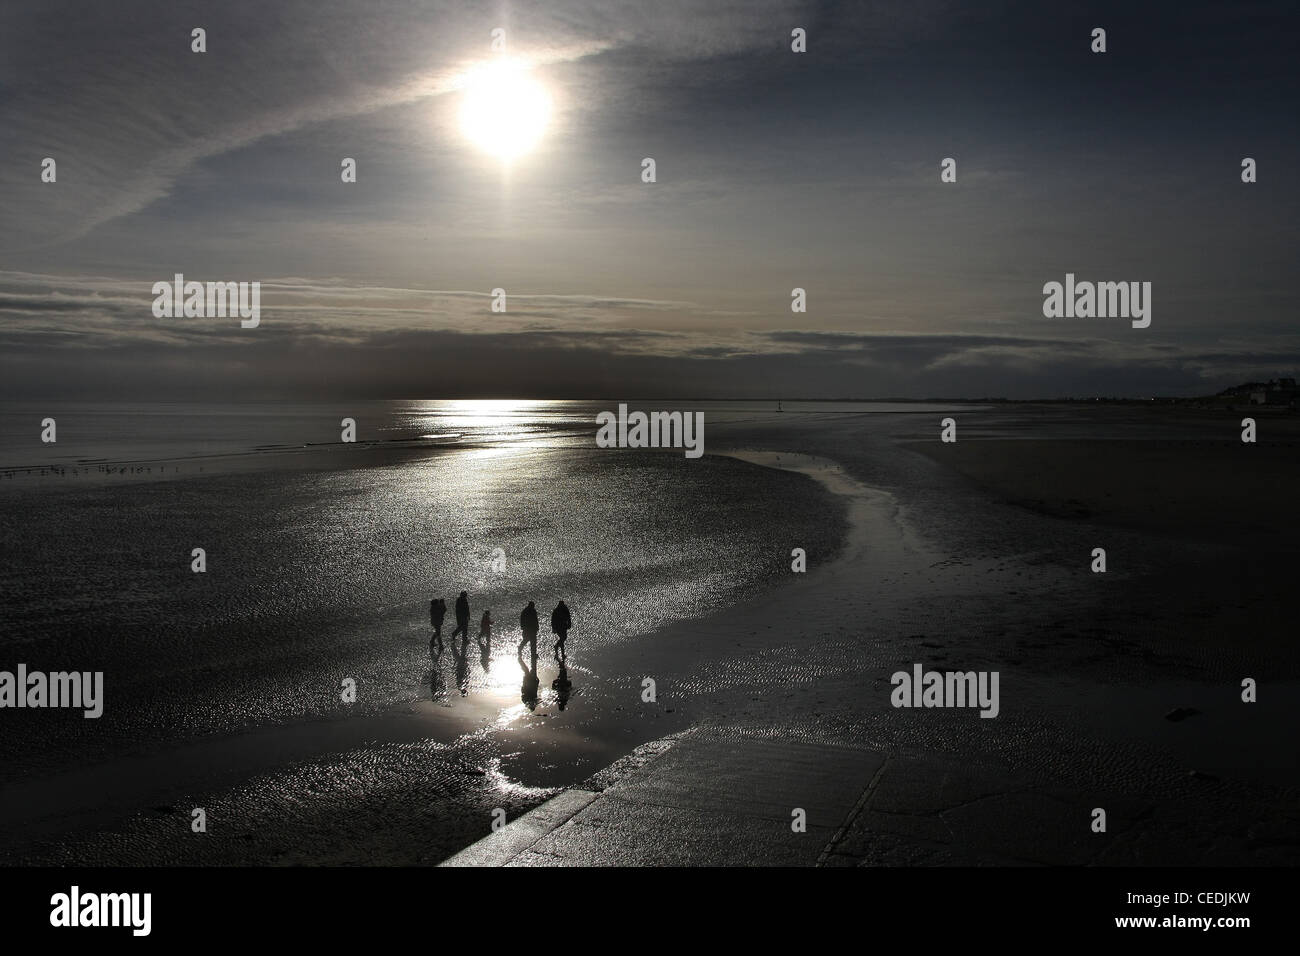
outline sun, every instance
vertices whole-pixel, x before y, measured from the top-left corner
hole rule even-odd
[[[541,137],[549,121],[551,100],[545,88],[531,76],[527,65],[515,60],[502,59],[470,72],[464,79],[460,119],[462,132],[473,144],[504,162],[508,162],[526,153],[534,147]]]

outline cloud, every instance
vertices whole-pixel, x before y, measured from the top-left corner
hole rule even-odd
[[[1145,394],[1158,382],[1168,391],[1203,391],[1208,383],[1292,373],[1300,360],[1300,335],[1278,335],[1266,344],[1228,337],[1199,343],[1062,334],[1059,326],[1041,325],[1041,334],[654,328],[656,317],[676,317],[690,302],[547,293],[511,297],[507,314],[492,314],[488,292],[357,286],[336,278],[313,280],[292,277],[263,280],[261,327],[244,331],[235,319],[154,319],[150,281],[30,274],[0,271],[0,364],[8,394],[35,394],[52,388],[144,398],[223,392],[302,398],[334,393],[367,397],[525,395],[544,397],[603,396],[636,386],[641,394],[716,395],[914,395],[1060,394],[1103,377]]]
[[[644,314],[681,314],[698,308],[690,302],[578,294],[508,293],[505,313],[491,312],[491,290],[438,290],[349,284],[340,279],[269,278],[260,280],[261,338],[252,339],[234,321],[195,318],[157,319],[152,312],[154,281],[173,282],[173,275],[141,280],[36,274],[0,271],[0,317],[9,336],[56,332],[114,345],[133,342],[208,342],[226,340],[252,346],[266,337],[293,336],[345,343],[374,342],[393,330],[459,331],[469,335],[543,329],[617,332]],[[254,281],[248,277],[188,276],[185,281]],[[648,338],[663,334],[647,331],[639,333]]]
[[[265,139],[455,92],[469,68],[490,56],[489,30],[506,26],[508,52],[540,69],[580,61],[620,48],[635,48],[658,58],[695,59],[733,53],[768,43],[800,5],[772,0],[712,4],[566,1],[535,9],[475,11],[460,3],[401,0],[358,5],[326,0],[292,0],[269,10],[261,2],[232,2],[218,6],[156,3],[133,6],[130,11],[64,1],[33,4],[6,13],[7,56],[0,68],[0,85],[13,93],[0,102],[0,125],[17,148],[0,172],[10,226],[2,240],[11,248],[37,247],[84,236],[104,224],[139,211],[169,195],[178,181],[204,160],[249,147]],[[40,183],[40,160],[55,157],[60,175],[56,184]],[[197,25],[207,30],[207,54],[190,52],[190,31]]]
[[[1286,30],[1253,27],[1239,10],[1168,36],[1162,15],[1134,16],[1128,36],[1161,36],[1149,59],[1118,60],[1102,73],[1078,68],[1091,54],[1064,37],[1073,16],[1006,3],[804,3],[781,0],[550,0],[545,4],[472,5],[440,0],[77,3],[49,0],[5,8],[0,69],[5,265],[0,300],[7,393],[53,384],[154,394],[193,388],[278,388],[285,394],[421,392],[606,386],[795,394],[973,394],[1198,382],[1293,361],[1295,186],[1280,172],[1247,189],[1235,179],[1237,144],[1263,157],[1291,155],[1295,126],[1276,120],[1290,86],[1263,82],[1280,71]],[[537,151],[504,175],[456,137],[452,96],[460,70],[489,55],[489,30],[506,26],[511,53],[533,58],[558,99],[554,126]],[[1149,335],[1116,326],[1042,322],[1041,283],[1065,274],[1154,280],[1156,313]],[[262,324],[153,318],[150,286],[179,270],[192,280],[262,281]],[[1217,49],[1214,82],[1168,68],[1203,42]],[[638,181],[641,157],[656,155],[661,179],[652,188]],[[341,186],[339,157],[359,156],[359,182]],[[938,183],[938,160],[958,158],[959,185]],[[789,53],[791,26],[809,30],[810,54]],[[808,288],[810,312],[790,315],[790,287]],[[58,184],[39,182],[42,157],[58,158]],[[208,30],[208,54],[190,53],[190,29]],[[507,287],[508,312],[490,312],[492,287]]]

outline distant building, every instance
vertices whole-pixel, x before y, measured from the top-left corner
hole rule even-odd
[[[1281,406],[1291,406],[1295,404],[1297,396],[1296,382],[1295,378],[1286,377],[1272,380],[1266,383],[1248,383],[1250,404],[1258,405]]]
[[[1296,399],[1296,383],[1294,378],[1280,378],[1270,382],[1266,392],[1266,403],[1270,405],[1291,405]]]
[[[1285,407],[1295,409],[1300,406],[1300,391],[1296,387],[1296,379],[1292,377],[1281,377],[1267,382],[1247,382],[1224,389],[1215,395],[1198,401],[1208,401],[1214,404],[1224,404],[1230,407],[1239,402],[1259,406]]]

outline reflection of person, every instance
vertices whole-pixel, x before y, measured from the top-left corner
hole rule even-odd
[[[481,665],[486,673],[490,668],[491,662],[491,641],[492,621],[490,615],[490,610],[486,610],[481,618],[478,642],[480,653]]]
[[[455,605],[457,627],[452,633],[453,640],[459,633],[468,638],[468,626],[470,614],[469,603],[467,597],[467,592],[461,591]]]
[[[568,677],[566,665],[561,662],[558,675],[552,684],[552,689],[556,691],[557,695],[557,702],[560,710],[564,710],[570,696],[572,684]]]
[[[431,699],[436,700],[445,696],[445,688],[440,665],[440,657],[443,645],[439,642],[431,642],[430,649],[432,665],[431,680]]]
[[[467,654],[468,638],[467,635],[458,643],[453,638],[452,647],[452,652],[455,662],[456,678],[458,686],[463,697],[467,696],[469,683],[469,678]]]
[[[518,656],[519,662],[524,674],[521,686],[521,701],[527,706],[530,711],[536,709],[538,702],[539,679],[537,674],[536,657],[535,651],[531,656],[532,663],[530,667],[524,660],[522,654],[522,643]]]
[[[565,654],[565,643],[568,631],[571,627],[571,618],[570,611],[562,599],[551,614],[551,630],[558,635],[558,639],[555,643],[554,650],[557,658],[563,658]]]
[[[531,710],[535,710],[538,703],[538,695],[539,679],[534,671],[526,671],[521,688],[521,701]]]

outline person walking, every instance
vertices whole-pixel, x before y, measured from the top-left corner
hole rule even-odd
[[[551,617],[551,630],[558,635],[558,639],[555,643],[554,650],[557,659],[563,659],[565,655],[565,643],[567,634],[571,627],[571,618],[570,611],[562,599],[553,611]]]
[[[466,640],[468,639],[468,627],[470,615],[470,609],[466,591],[462,591],[459,596],[456,602],[455,607],[457,626],[452,635],[453,640],[459,634],[463,635]]]
[[[445,600],[440,598],[430,600],[430,619],[436,641],[441,642],[441,633],[447,609]]]
[[[536,654],[536,642],[540,626],[536,609],[532,600],[520,614],[520,621],[522,637],[519,646],[520,653],[525,644],[530,644],[534,655]]]

